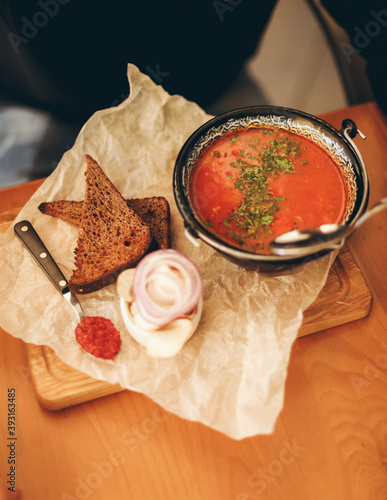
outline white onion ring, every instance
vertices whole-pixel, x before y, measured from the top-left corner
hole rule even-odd
[[[154,325],[163,326],[181,316],[191,312],[197,306],[203,290],[203,283],[201,274],[197,267],[186,255],[171,249],[165,249],[152,252],[143,258],[137,266],[133,280],[133,292],[138,312],[145,321]],[[156,282],[160,277],[170,282],[165,288]]]

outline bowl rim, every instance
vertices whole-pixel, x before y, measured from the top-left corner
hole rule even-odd
[[[187,236],[202,240],[207,244],[224,254],[238,260],[244,261],[249,260],[257,263],[278,264],[295,263],[299,261],[304,261],[309,257],[320,257],[330,252],[332,249],[320,251],[317,256],[314,252],[307,252],[303,255],[285,256],[270,254],[261,254],[238,248],[222,240],[206,229],[204,225],[195,217],[193,209],[189,199],[186,195],[183,180],[184,160],[198,140],[213,127],[220,125],[228,120],[247,117],[247,116],[274,115],[289,117],[300,117],[328,131],[335,139],[340,146],[344,144],[351,154],[352,167],[356,170],[355,174],[358,190],[360,179],[362,183],[360,196],[356,198],[357,207],[353,212],[348,222],[355,222],[363,214],[367,207],[369,195],[369,182],[367,170],[362,157],[358,149],[344,129],[339,130],[324,120],[314,115],[295,109],[286,107],[266,105],[262,106],[250,106],[234,109],[213,117],[208,120],[196,129],[187,139],[181,148],[175,162],[173,177],[173,190],[176,204],[183,219]]]

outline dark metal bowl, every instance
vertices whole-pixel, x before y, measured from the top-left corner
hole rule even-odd
[[[227,243],[210,232],[201,221],[196,213],[190,198],[190,186],[192,174],[199,156],[211,143],[222,135],[233,130],[256,125],[281,128],[304,136],[321,146],[336,162],[343,174],[347,186],[348,200],[343,224],[354,222],[363,214],[367,207],[369,194],[368,175],[362,158],[352,139],[359,133],[355,123],[349,119],[344,120],[340,131],[321,119],[309,114],[289,108],[264,106],[257,106],[237,109],[218,116],[205,123],[190,136],[181,149],[175,164],[173,182],[174,196],[179,210],[184,220],[187,237],[202,240],[230,260],[247,269],[259,270],[265,272],[286,269],[320,257],[332,250],[328,249],[315,253],[311,250],[302,256],[280,256],[272,254],[268,255],[250,252]]]

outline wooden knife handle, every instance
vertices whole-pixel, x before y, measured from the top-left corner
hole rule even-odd
[[[68,283],[58,266],[52,257],[30,222],[26,220],[23,220],[14,225],[14,231],[17,236],[22,242],[36,261],[45,272],[51,281],[62,294],[69,292]]]

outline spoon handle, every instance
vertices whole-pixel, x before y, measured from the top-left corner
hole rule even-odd
[[[386,208],[387,206],[387,197],[382,199],[375,204],[370,207],[367,212],[364,213],[351,228],[351,232],[358,228],[358,227],[372,215]]]

